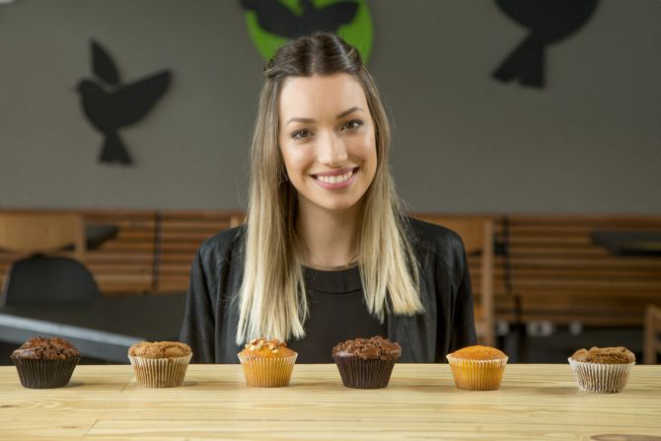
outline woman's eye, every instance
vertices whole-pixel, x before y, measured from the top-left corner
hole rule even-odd
[[[354,130],[358,128],[363,125],[363,121],[358,119],[354,119],[354,120],[347,121],[344,126],[344,128],[351,130]]]
[[[300,129],[302,130],[298,130],[292,133],[291,137],[294,139],[302,139],[307,138],[310,134],[309,130],[305,129]]]

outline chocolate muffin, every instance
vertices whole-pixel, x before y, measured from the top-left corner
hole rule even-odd
[[[351,388],[370,389],[387,387],[396,361],[401,357],[402,350],[399,344],[379,336],[375,336],[369,339],[361,338],[346,341],[335,346],[332,351],[332,356],[337,366],[344,385]]]
[[[69,342],[59,337],[50,338],[36,337],[27,341],[12,353],[11,358],[16,366],[21,383],[24,387],[38,389],[63,387],[67,385],[80,358],[80,354],[76,347]]]
[[[139,342],[129,348],[128,356],[134,370],[138,384],[143,387],[152,388],[166,388],[179,386],[183,383],[188,365],[192,356],[192,350],[186,343],[166,341],[160,342]]]
[[[580,390],[587,392],[600,393],[614,393],[621,392],[626,386],[631,368],[635,363],[635,354],[623,347],[609,347],[603,348],[593,347],[589,350],[585,349],[577,350],[568,360],[572,369],[575,379]]]

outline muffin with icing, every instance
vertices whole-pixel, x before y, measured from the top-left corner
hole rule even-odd
[[[601,393],[614,393],[621,392],[626,386],[631,368],[635,363],[635,355],[625,347],[593,347],[588,350],[584,348],[577,351],[568,359],[579,389],[586,392]]]
[[[452,371],[456,387],[463,390],[479,391],[496,390],[500,388],[505,368],[508,358],[506,354],[496,348],[479,345],[465,347],[446,356]]]
[[[388,386],[395,363],[401,356],[402,352],[401,346],[397,342],[392,342],[380,336],[369,338],[358,338],[337,344],[332,350],[332,356],[337,366],[344,385],[351,388],[366,389],[384,388]]]
[[[150,388],[161,388],[178,387],[183,383],[188,365],[192,356],[191,348],[186,343],[167,341],[151,342],[138,342],[129,348],[128,357],[133,367],[137,382],[140,386]]]
[[[58,337],[50,338],[36,337],[27,341],[12,353],[11,358],[17,369],[21,383],[24,387],[36,389],[63,387],[67,385],[80,358],[79,350],[68,341]]]
[[[247,385],[253,387],[284,387],[289,385],[295,362],[298,354],[287,347],[286,343],[282,342],[277,339],[267,339],[262,337],[251,340],[238,355],[241,364],[243,369]]]

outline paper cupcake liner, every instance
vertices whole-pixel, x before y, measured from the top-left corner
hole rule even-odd
[[[580,390],[587,392],[598,393],[614,393],[621,392],[626,386],[631,369],[635,362],[626,364],[605,364],[575,361],[572,357],[568,358],[575,379]]]
[[[395,360],[365,359],[355,356],[348,357],[346,356],[332,355],[335,361],[344,385],[349,388],[368,389],[384,388],[388,386],[391,375],[395,364]]]
[[[81,356],[71,357],[67,359],[46,360],[36,359],[30,359],[10,356],[16,366],[21,383],[24,387],[35,389],[57,388],[66,386],[69,382],[76,366]]]
[[[289,385],[294,365],[298,355],[298,353],[288,357],[274,358],[259,358],[245,357],[240,354],[238,354],[243,369],[247,385],[253,387],[285,387]]]
[[[455,358],[450,353],[446,357],[450,365],[453,375],[456,387],[463,390],[480,391],[496,390],[500,388],[501,383],[508,358],[493,360],[467,360]]]
[[[193,354],[182,357],[153,359],[136,356],[128,356],[133,367],[137,382],[140,386],[148,388],[165,388],[182,386],[188,365]]]

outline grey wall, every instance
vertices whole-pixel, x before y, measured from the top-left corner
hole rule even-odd
[[[524,37],[526,31],[501,14],[492,0],[401,1],[375,0],[370,2],[376,36],[369,68],[378,81],[394,126],[393,169],[400,194],[413,210],[456,212],[619,213],[661,214],[661,0],[603,1],[586,28],[547,50],[547,88],[541,91],[492,81],[489,74]],[[238,1],[193,0],[19,0],[0,9],[0,207],[171,208],[244,209],[248,151],[263,63],[249,37]],[[134,80],[163,68],[171,68],[174,76],[170,91],[143,122],[120,131],[136,162],[131,168],[98,164],[101,139],[82,116],[75,84],[90,73],[89,38],[98,39],[114,57],[125,80]]]

